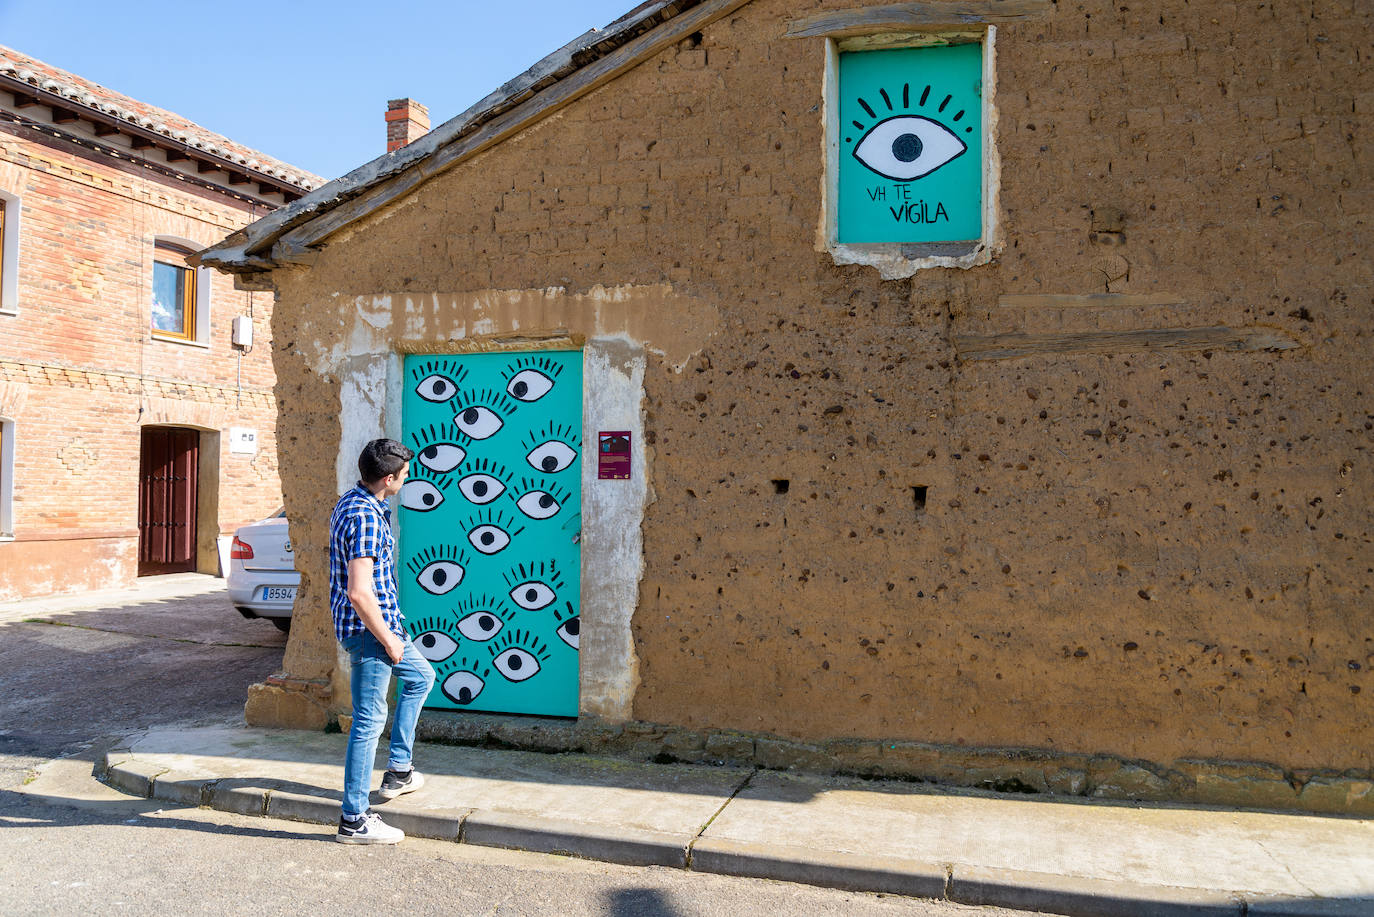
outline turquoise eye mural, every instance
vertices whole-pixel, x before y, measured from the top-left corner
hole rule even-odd
[[[973,241],[981,239],[984,148],[982,133],[982,45],[972,44],[840,53],[839,64],[840,155],[838,181],[838,241],[846,243]]]
[[[407,356],[402,428],[417,457],[399,498],[398,523],[402,568],[400,598],[412,638],[437,669],[436,685],[426,704],[433,708],[564,716],[578,715],[582,370],[580,351],[533,354],[481,354],[441,357]]]

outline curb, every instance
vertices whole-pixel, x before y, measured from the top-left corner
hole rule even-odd
[[[1291,898],[1123,882],[995,868],[923,863],[899,858],[673,834],[471,809],[402,810],[388,810],[385,819],[408,835],[469,844],[571,856],[628,866],[664,866],[711,874],[775,880],[848,890],[1085,917],[1353,917],[1373,912],[1374,899]],[[248,815],[272,817],[332,826],[338,819],[338,801],[264,786],[240,786],[219,778],[182,777],[132,757],[124,749],[104,755],[105,782],[133,795]]]

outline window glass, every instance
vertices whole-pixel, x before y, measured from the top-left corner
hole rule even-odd
[[[152,318],[154,330],[181,335],[185,335],[187,331],[186,310],[186,279],[187,269],[156,261],[154,267],[153,302]]]
[[[196,271],[185,263],[190,250],[168,242],[158,241],[156,245],[152,289],[152,329],[158,334],[196,340],[198,329]]]

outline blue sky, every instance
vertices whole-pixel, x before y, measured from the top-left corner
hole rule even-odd
[[[0,0],[0,43],[138,99],[175,112],[240,143],[327,178],[335,178],[385,152],[384,110],[388,99],[410,96],[428,106],[434,126],[455,116],[496,87],[587,29],[602,27],[635,6],[638,0],[505,0],[501,2],[285,0],[263,5],[221,4],[195,0],[179,4],[131,4],[102,0]]]

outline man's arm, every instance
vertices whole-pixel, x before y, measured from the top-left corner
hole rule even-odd
[[[348,587],[347,596],[361,621],[380,643],[394,663],[400,663],[404,650],[404,644],[387,626],[374,590],[373,579],[374,559],[368,556],[350,559],[347,568]]]

